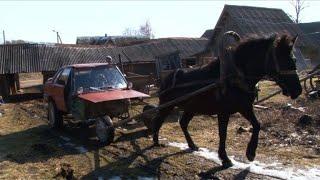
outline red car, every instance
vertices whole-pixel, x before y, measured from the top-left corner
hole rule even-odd
[[[124,76],[116,65],[109,63],[92,63],[90,64],[76,64],[67,66],[62,68],[57,71],[53,78],[48,79],[44,87],[44,98],[48,103],[48,115],[49,125],[54,128],[61,128],[63,125],[63,114],[71,114],[75,119],[80,120],[84,123],[89,124],[96,123],[96,130],[99,141],[105,143],[109,143],[113,140],[114,130],[112,126],[112,118],[116,117],[121,118],[128,117],[129,114],[130,98],[137,98],[148,97],[148,95],[135,91],[131,89],[132,84],[127,82]],[[106,137],[110,137],[110,132],[112,136],[111,140]]]

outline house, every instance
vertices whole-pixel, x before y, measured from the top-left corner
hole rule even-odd
[[[305,69],[307,66],[301,53],[301,48],[308,46],[312,43],[308,37],[303,36],[303,32],[298,25],[293,22],[285,12],[281,9],[272,8],[256,7],[245,6],[225,5],[221,14],[216,24],[210,39],[208,46],[212,51],[214,56],[216,56],[218,48],[219,41],[221,36],[227,31],[234,31],[238,33],[242,38],[263,37],[267,37],[274,33],[281,34],[288,34],[292,36],[298,35],[302,36],[298,40],[296,47],[295,53],[296,57],[301,57],[297,61],[297,66],[299,70]]]

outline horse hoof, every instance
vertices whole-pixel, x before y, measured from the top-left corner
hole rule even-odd
[[[191,145],[193,146],[189,146],[190,150],[193,151],[198,151],[199,149],[200,148],[195,145]]]
[[[246,155],[248,160],[250,161],[254,161],[255,157],[255,153],[253,153],[249,151],[247,151]]]
[[[153,146],[156,147],[165,147],[165,145],[163,144],[158,143],[154,143]]]
[[[226,160],[222,161],[222,167],[224,168],[228,168],[233,166],[233,162],[232,164],[231,160],[227,159],[229,160]]]

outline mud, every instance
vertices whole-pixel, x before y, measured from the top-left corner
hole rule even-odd
[[[224,169],[216,162],[201,156],[197,156],[187,149],[168,146],[169,142],[186,143],[178,122],[179,113],[172,114],[166,121],[160,132],[162,147],[153,147],[151,138],[143,123],[139,122],[116,129],[115,142],[108,146],[100,146],[95,135],[94,127],[85,128],[71,121],[65,123],[64,129],[58,131],[49,129],[46,120],[46,106],[40,98],[39,100],[27,100],[23,102],[8,103],[0,106],[1,115],[0,120],[0,179],[43,179],[64,178],[61,174],[57,177],[63,164],[69,164],[65,169],[72,168],[72,178],[79,179],[121,179],[125,178],[138,179],[155,179],[159,178],[166,179],[276,179],[280,177],[274,177],[244,169]],[[310,101],[302,97],[295,101],[281,98],[271,100],[262,104],[269,109],[256,109],[257,116],[262,125],[262,129],[260,134],[256,160],[266,164],[279,162],[279,168],[293,167],[298,170],[306,170],[319,167],[320,161],[320,123],[319,100]],[[251,134],[249,123],[239,115],[236,114],[232,116],[228,130],[227,151],[237,162],[248,163],[244,153]],[[216,152],[218,147],[217,117],[205,116],[197,116],[191,121],[189,129],[196,144],[200,147],[206,148],[212,152]],[[304,126],[299,125],[299,118],[307,113],[312,119],[312,123]],[[305,106],[305,112],[285,108],[288,101],[296,107]],[[133,106],[132,114],[137,113],[142,110],[142,106]],[[156,99],[149,99],[148,102],[156,104]],[[240,127],[246,130],[238,133]]]

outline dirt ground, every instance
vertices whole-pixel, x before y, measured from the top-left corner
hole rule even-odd
[[[180,142],[185,143],[185,139],[177,121],[179,117],[178,113],[171,115],[167,120],[160,132],[162,147],[153,147],[151,138],[147,133],[146,128],[140,123],[125,126],[116,130],[115,142],[108,146],[99,146],[95,137],[94,128],[85,128],[74,122],[66,122],[64,129],[58,131],[50,129],[47,125],[46,104],[40,99],[4,104],[0,105],[0,179],[61,179],[72,172],[75,179],[154,179],[158,178],[165,179],[276,179],[273,177],[252,173],[247,170],[231,169],[223,170],[219,165],[212,161],[194,154],[189,151],[169,146],[168,142]],[[262,125],[260,134],[256,160],[265,163],[280,162],[286,167],[293,167],[301,169],[320,166],[320,114],[319,110],[320,100],[309,100],[303,94],[296,100],[291,100],[281,95],[279,95],[261,104],[269,109],[256,109],[256,114]],[[228,129],[227,150],[228,154],[238,161],[247,162],[245,155],[245,150],[251,134],[249,122],[236,113],[231,119]],[[204,147],[216,152],[218,147],[218,133],[216,117],[202,116],[196,116],[190,123],[189,130],[196,144],[200,147]],[[301,124],[298,119],[305,114],[310,115],[313,120]],[[273,89],[273,85],[265,82],[262,94]],[[131,113],[136,113],[141,110],[142,106],[135,106]],[[286,103],[290,103],[295,107],[304,107],[299,110],[288,107]],[[145,101],[156,104],[156,97]]]

